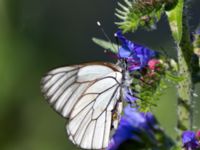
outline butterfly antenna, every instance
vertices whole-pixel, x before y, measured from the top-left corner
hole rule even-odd
[[[97,21],[98,28],[99,26],[101,30],[106,39],[109,41],[113,48],[114,50],[115,48],[111,40],[107,34],[106,33],[100,22],[101,21]]]
[[[118,37],[116,33],[114,33],[114,35],[117,45],[118,51],[119,49],[120,45],[119,47],[119,41]]]

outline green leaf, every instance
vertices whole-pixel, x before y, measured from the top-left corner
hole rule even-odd
[[[172,148],[171,150],[182,150],[182,146],[177,145],[173,147]]]
[[[92,40],[93,42],[107,50],[109,50],[114,53],[116,53],[114,54],[118,53],[118,46],[116,44],[100,39],[96,38],[92,38]]]
[[[173,37],[179,45],[180,41],[181,43],[182,35],[182,23],[183,13],[184,1],[182,0],[178,0],[178,3],[175,8],[170,11],[168,11],[166,12],[168,19],[169,23],[172,33]]]
[[[166,72],[166,78],[170,80],[171,81],[173,81],[177,83],[183,81],[185,78],[182,76],[173,75],[172,73],[168,72]]]

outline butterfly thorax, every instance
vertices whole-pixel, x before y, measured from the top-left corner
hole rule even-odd
[[[120,60],[115,64],[122,68],[122,88],[126,88],[130,87],[131,83],[132,83],[132,79],[128,70],[128,66],[127,68],[128,64],[127,66],[127,61],[124,59]]]
[[[122,83],[123,87],[128,88],[129,88],[132,82],[132,79],[129,73],[129,71],[125,70],[123,73],[123,78],[124,78]]]

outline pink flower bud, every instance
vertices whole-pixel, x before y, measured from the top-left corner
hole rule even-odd
[[[150,61],[149,59],[148,66],[150,70],[154,70],[158,69],[157,66],[158,68],[158,64],[160,64],[160,61],[157,59],[151,59]]]
[[[196,137],[199,141],[200,139],[200,131],[199,129],[196,133]]]

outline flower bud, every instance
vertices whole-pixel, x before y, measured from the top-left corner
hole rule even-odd
[[[196,137],[200,142],[200,131],[199,129],[196,133]]]
[[[154,70],[158,69],[160,62],[158,59],[151,59],[150,61],[149,59],[148,66],[150,70]]]

